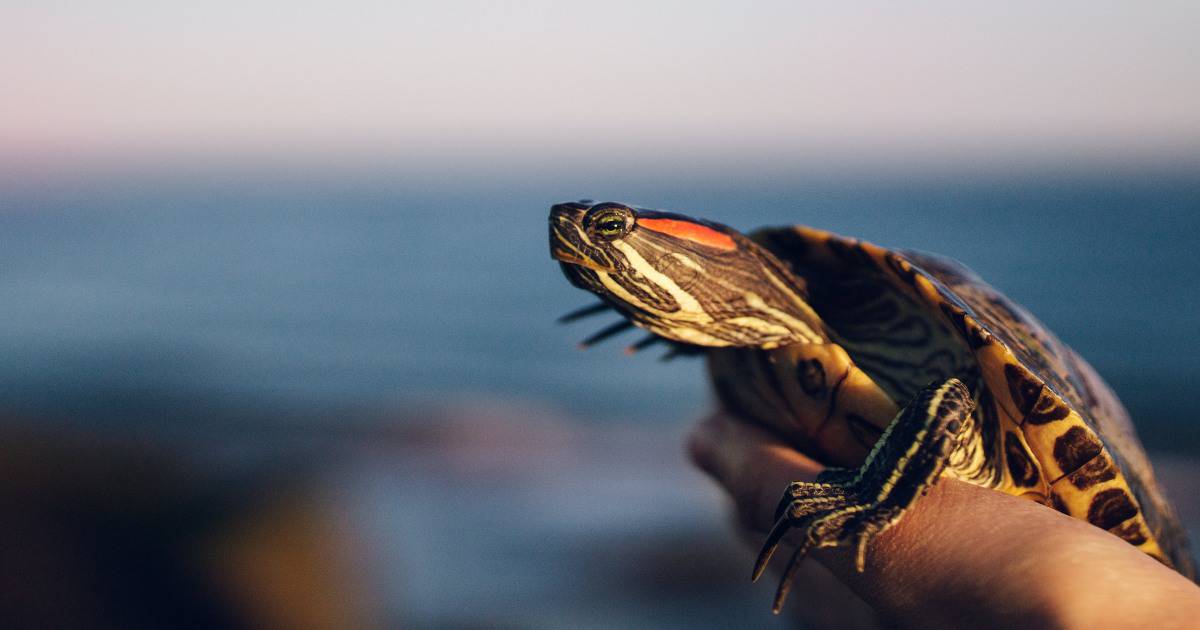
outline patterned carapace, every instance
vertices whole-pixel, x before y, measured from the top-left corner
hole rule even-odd
[[[939,475],[948,475],[1041,503],[1113,533],[1191,578],[1194,570],[1186,536],[1161,489],[1120,402],[1090,366],[1024,310],[957,263],[926,254],[887,249],[802,226],[759,230],[751,239],[724,225],[613,203],[567,203],[554,206],[550,218],[550,251],[572,283],[594,293],[628,320],[593,337],[592,342],[634,324],[683,348],[705,347],[714,386],[724,406],[773,429],[804,452],[830,466],[863,469],[831,472],[818,483],[789,488],[774,540],[790,527],[806,528],[808,545],[859,544],[859,563],[868,538],[895,522],[908,506],[896,502],[896,495],[915,495]],[[901,469],[924,455],[932,466],[910,475]],[[774,548],[770,542],[760,565]]]

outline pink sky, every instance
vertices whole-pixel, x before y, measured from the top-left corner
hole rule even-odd
[[[81,155],[194,154],[276,155],[337,150],[401,154],[414,151],[647,147],[660,152],[753,151],[757,148],[853,151],[1009,151],[1172,152],[1200,150],[1200,2],[920,3],[811,3],[603,2],[579,7],[557,2],[299,3],[268,0],[175,4],[145,1],[48,1],[6,2],[0,9],[0,156],[12,159]]]

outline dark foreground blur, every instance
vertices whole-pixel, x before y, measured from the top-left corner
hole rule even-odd
[[[103,435],[10,422],[1,456],[0,504],[4,562],[0,564],[0,616],[20,627],[120,628],[162,627],[335,628],[398,627],[499,627],[726,626],[756,619],[768,625],[767,594],[746,581],[748,554],[729,534],[714,491],[683,463],[679,427],[588,427],[538,408],[510,408],[494,401],[394,418],[389,429],[358,432],[351,429],[304,435],[284,429],[240,436],[194,434],[186,437],[120,432]]]
[[[90,433],[10,422],[0,454],[0,586],[0,616],[16,627],[111,628],[388,628],[789,627],[798,615],[817,620],[840,611],[792,607],[782,619],[769,615],[770,584],[751,585],[747,578],[753,550],[732,533],[722,496],[684,461],[681,426],[587,426],[543,408],[481,401],[393,418],[366,432],[349,428],[304,434],[285,429],[169,436],[140,432]],[[1200,469],[1193,460],[1162,456],[1155,464],[1194,536],[1200,523]],[[830,606],[837,593],[815,597]]]

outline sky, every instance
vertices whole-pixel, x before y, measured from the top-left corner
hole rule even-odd
[[[135,0],[6,0],[0,6],[0,157],[12,163],[95,157],[234,155],[264,158],[335,152],[369,155],[558,154],[617,148],[667,157],[742,152],[945,154],[975,153],[1172,155],[1200,153],[1200,4],[1193,1],[1131,2],[965,2],[942,0],[918,3],[688,2],[300,2],[276,0],[188,3]]]

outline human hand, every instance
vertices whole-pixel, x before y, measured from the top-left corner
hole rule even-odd
[[[1158,629],[1200,626],[1200,588],[1111,534],[1033,502],[952,479],[943,479],[913,506],[897,525],[876,537],[868,547],[866,571],[857,573],[850,549],[817,549],[811,556],[882,616],[887,624],[922,628],[1061,627],[1154,627]],[[742,526],[761,535],[770,529],[778,500],[789,481],[814,479],[822,467],[763,430],[722,412],[701,421],[692,432],[687,446],[694,462],[717,481],[732,498]],[[794,591],[803,591],[809,584],[798,584]]]

